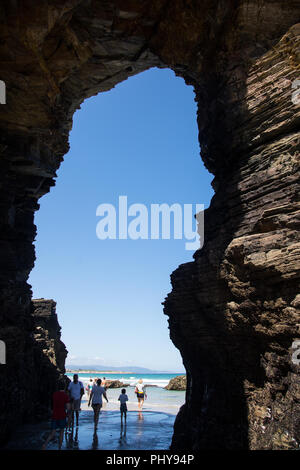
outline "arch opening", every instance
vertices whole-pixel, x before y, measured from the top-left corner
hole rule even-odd
[[[161,411],[177,411],[184,402],[184,392],[174,393],[169,404],[164,395],[169,393],[162,388],[175,375],[183,375],[185,371],[180,355],[168,339],[167,320],[162,311],[161,302],[170,290],[169,275],[179,264],[192,260],[193,251],[185,249],[187,240],[182,232],[182,239],[174,240],[173,218],[171,217],[170,239],[162,239],[162,229],[158,240],[151,239],[151,229],[145,239],[134,240],[130,239],[99,240],[96,235],[96,209],[99,203],[113,203],[118,210],[118,197],[122,195],[128,197],[128,206],[134,203],[143,203],[148,210],[150,226],[151,204],[190,204],[195,214],[196,204],[202,203],[208,206],[212,192],[210,185],[211,177],[201,161],[197,136],[196,109],[193,91],[169,69],[162,70],[155,68],[133,77],[107,93],[86,100],[74,117],[73,129],[70,136],[70,150],[59,170],[56,185],[41,201],[36,217],[38,231],[36,245],[37,261],[29,279],[35,298],[53,298],[57,303],[58,318],[62,328],[62,338],[69,352],[66,362],[68,369],[84,368],[88,370],[99,365],[136,371],[136,367],[163,373],[160,379],[150,376],[147,380],[159,386],[149,397],[148,406],[162,406]],[[124,379],[133,383],[132,375],[126,373]],[[195,230],[197,221],[191,221]]]
[[[45,416],[48,404],[40,399],[48,385],[41,381],[43,367],[47,366],[49,387],[57,380],[57,370],[50,357],[42,352],[48,348],[47,337],[33,338],[34,324],[42,315],[34,315],[30,287],[26,282],[35,260],[33,245],[35,230],[33,221],[39,198],[48,192],[68,146],[68,138],[74,112],[85,98],[109,89],[130,76],[154,66],[169,67],[194,86],[201,113],[198,117],[201,154],[206,166],[215,176],[213,184],[215,192],[210,208],[205,212],[206,246],[195,254],[194,261],[181,265],[171,276],[172,290],[164,303],[164,311],[169,317],[172,340],[181,351],[187,372],[187,403],[176,420],[172,449],[244,448],[259,449],[295,448],[299,447],[298,366],[291,362],[291,346],[297,337],[298,279],[294,264],[297,255],[295,221],[297,217],[298,178],[297,174],[299,107],[295,98],[299,72],[299,25],[295,23],[300,6],[296,1],[288,9],[285,2],[222,2],[191,2],[155,0],[141,2],[112,0],[107,2],[90,1],[51,4],[26,1],[26,12],[22,2],[7,2],[1,6],[0,55],[4,65],[0,79],[5,83],[6,103],[0,105],[0,179],[1,263],[0,267],[1,339],[6,345],[6,365],[2,364],[0,430],[0,440],[6,439],[17,423],[34,415]],[[5,393],[12,383],[18,384],[20,391],[17,395]],[[21,387],[24,375],[31,378]]]

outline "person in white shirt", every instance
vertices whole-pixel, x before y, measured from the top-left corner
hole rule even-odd
[[[108,401],[105,388],[101,386],[101,379],[97,379],[97,385],[93,385],[91,393],[89,399],[88,405],[89,407],[92,400],[92,407],[94,411],[94,423],[96,429],[98,423],[100,411],[102,406],[102,395],[103,395],[107,402],[109,402]]]
[[[70,382],[68,387],[68,391],[70,396],[71,410],[72,416],[72,424],[74,424],[74,411],[76,415],[76,426],[78,426],[79,414],[81,404],[81,400],[84,393],[84,387],[82,382],[78,380],[78,374],[74,374],[73,378],[73,382]],[[69,428],[70,426],[70,420],[69,422]]]
[[[146,392],[144,391],[145,385],[142,379],[139,379],[139,380],[135,387],[135,392],[137,396],[138,402],[138,407],[141,412],[143,406],[144,400],[147,396]]]
[[[124,413],[125,426],[126,424],[127,408],[126,401],[128,401],[128,397],[126,393],[126,390],[123,388],[121,391],[121,393],[118,399],[120,402],[121,421],[121,425],[123,425],[123,415]]]

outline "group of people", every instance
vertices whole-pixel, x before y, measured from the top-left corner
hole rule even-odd
[[[86,389],[88,396],[89,397],[91,393],[93,386],[97,384],[98,378],[93,378],[95,379],[90,378],[90,379],[87,385],[86,384]],[[101,386],[107,389],[107,382],[105,377],[103,377],[103,379],[101,381]]]
[[[61,449],[63,439],[64,431],[66,427],[70,430],[74,425],[74,416],[76,419],[76,427],[78,427],[79,417],[79,412],[81,409],[81,399],[85,392],[83,384],[78,378],[78,374],[74,374],[73,381],[68,384],[67,391],[65,391],[65,383],[62,379],[58,384],[58,391],[54,392],[53,397],[53,410],[51,424],[51,432],[44,443],[42,448],[45,449],[50,440],[54,438],[57,429],[59,431],[59,437],[58,448]],[[104,376],[103,380],[99,379],[90,379],[86,389],[88,396],[88,406],[92,406],[94,413],[94,425],[96,430],[98,424],[100,412],[103,402],[102,396],[108,402],[106,391],[106,380]],[[145,385],[141,378],[135,386],[135,393],[137,397],[139,411],[141,413],[144,401],[147,396],[145,389]],[[121,425],[123,427],[123,416],[126,426],[127,414],[127,406],[128,396],[124,387],[119,396],[118,401],[120,401]]]

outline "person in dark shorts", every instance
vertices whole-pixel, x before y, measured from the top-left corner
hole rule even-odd
[[[123,423],[123,415],[124,413],[124,417],[125,425],[126,425],[127,410],[127,406],[126,401],[128,401],[128,397],[126,393],[126,390],[123,388],[121,391],[121,393],[118,399],[120,402],[121,421],[121,426]]]
[[[53,397],[53,409],[51,425],[51,432],[44,443],[41,449],[45,450],[49,441],[55,436],[57,428],[59,431],[59,436],[58,449],[60,450],[62,445],[63,439],[64,430],[67,424],[66,419],[67,414],[66,410],[70,409],[70,400],[69,396],[65,391],[65,384],[63,380],[60,380],[58,384],[58,391],[54,392]]]
[[[95,430],[96,428],[98,423],[100,411],[102,406],[102,395],[103,395],[107,402],[109,402],[108,401],[105,388],[101,386],[101,379],[97,379],[97,385],[94,385],[91,392],[89,399],[88,406],[90,406],[91,401],[92,403],[92,407],[94,411],[94,420]]]
[[[144,400],[145,399],[147,398],[147,395],[144,389],[145,389],[145,384],[144,384],[142,379],[139,379],[138,383],[137,383],[135,388],[135,392],[137,396],[138,402],[138,407],[139,411],[141,411],[143,406]]]

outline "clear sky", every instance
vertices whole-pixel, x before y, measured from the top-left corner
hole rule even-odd
[[[87,364],[115,366],[130,365],[177,372],[183,371],[181,356],[169,338],[168,323],[161,304],[171,288],[170,274],[178,265],[191,260],[193,252],[185,249],[185,240],[107,240],[99,240],[96,235],[97,216],[96,209],[99,204],[110,203],[118,209],[118,197],[126,194],[129,204],[141,203],[150,208],[150,204],[203,204],[208,208],[213,192],[210,184],[212,177],[201,162],[193,88],[187,85],[170,70],[152,69],[120,83],[112,90],[87,99],[75,114],[70,139],[71,148],[59,170],[55,187],[40,200],[41,209],[36,213],[35,223],[39,229],[35,244],[37,259],[29,280],[32,286],[34,298],[53,298],[57,303],[57,311],[63,338],[69,352],[66,364]]]

